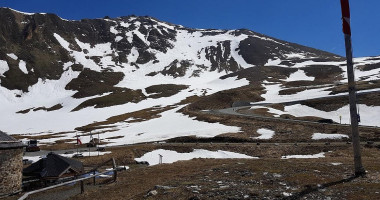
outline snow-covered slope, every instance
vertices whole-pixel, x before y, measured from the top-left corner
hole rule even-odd
[[[79,21],[64,20],[53,14],[27,14],[0,7],[0,106],[0,130],[13,134],[34,134],[61,133],[41,142],[51,142],[64,139],[72,139],[77,134],[102,132],[102,138],[109,138],[110,145],[162,140],[174,137],[189,135],[210,137],[224,133],[239,132],[241,128],[201,122],[177,112],[182,107],[179,103],[189,97],[208,95],[226,90],[254,84],[262,84],[268,91],[263,97],[274,101],[276,95],[280,97],[278,91],[288,83],[300,81],[317,83],[318,85],[331,84],[335,81],[346,82],[344,62],[341,57],[325,52],[280,40],[247,30],[215,30],[193,29],[160,21],[150,17],[138,17],[132,16],[113,19],[87,19]],[[365,81],[378,80],[380,58],[362,58],[356,61],[365,66],[376,65],[369,69],[358,68],[358,75]],[[327,95],[326,88],[308,88],[305,93]],[[143,112],[148,113],[152,111],[157,113],[151,117],[137,117]],[[328,78],[321,76],[319,70],[327,68]],[[84,128],[89,124],[97,124],[96,130]]]

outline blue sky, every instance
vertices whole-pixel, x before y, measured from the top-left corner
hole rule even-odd
[[[131,15],[146,16],[151,16],[161,20],[194,28],[234,29],[245,28],[277,38],[288,41],[320,49],[344,56],[344,43],[341,24],[340,0],[334,0],[217,0],[91,0],[0,0],[0,7],[7,7],[26,12],[37,12],[54,13],[65,19],[79,20],[85,18],[101,18],[105,16],[115,17]],[[380,55],[380,14],[378,10],[380,6],[380,0],[350,0],[351,8],[351,17],[354,57]]]

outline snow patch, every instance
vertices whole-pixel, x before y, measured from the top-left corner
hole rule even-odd
[[[6,55],[8,56],[14,60],[17,60],[19,58],[13,53],[8,54]]]
[[[335,122],[340,123],[340,116],[341,118],[342,124],[350,124],[350,120],[349,105],[344,106],[336,111],[332,111],[328,112],[315,109],[308,106],[299,104],[289,106],[285,106],[285,112],[296,117],[314,116],[318,117],[331,119]],[[361,120],[360,124],[370,126],[380,126],[379,116],[380,110],[380,106],[368,106],[364,104],[357,104],[360,109],[361,116]]]
[[[193,152],[187,153],[179,153],[175,151],[160,149],[144,154],[141,158],[137,158],[134,160],[139,161],[147,161],[151,166],[159,164],[159,155],[162,155],[162,163],[173,163],[179,161],[186,160],[190,160],[196,158],[203,158],[224,159],[231,159],[235,158],[244,159],[258,159],[257,157],[253,157],[238,153],[231,152],[227,151],[217,150],[219,151],[212,151],[201,149],[194,149]]]
[[[343,134],[334,134],[318,133],[314,133],[312,137],[313,140],[329,139],[339,139],[348,138],[348,136]]]
[[[130,144],[143,142],[147,142],[160,141],[176,137],[194,135],[198,137],[213,137],[220,134],[227,133],[233,133],[240,132],[240,127],[228,126],[218,123],[210,123],[206,122],[198,121],[190,117],[177,112],[179,110],[185,106],[179,106],[179,107],[160,113],[161,117],[153,119],[146,121],[135,123],[126,123],[116,124],[123,128],[116,130],[107,134],[107,137],[110,137],[124,135],[125,137],[114,140],[110,140],[106,142],[112,142],[106,146],[111,146],[125,144]]]
[[[121,36],[116,36],[115,41],[118,42],[122,40],[124,38]]]
[[[274,136],[275,132],[275,131],[269,129],[261,128],[262,129],[258,129],[257,132],[257,133],[261,135],[258,137],[252,138],[255,139],[270,139]]]
[[[287,59],[291,59],[298,58],[302,59],[306,58],[306,55],[303,53],[292,53],[288,54],[284,54],[284,55]]]
[[[4,76],[4,73],[8,71],[9,69],[9,67],[7,61],[3,60],[0,60],[0,76]]]
[[[19,65],[20,70],[25,74],[28,74],[28,71],[26,67],[26,62],[22,60],[20,60]]]
[[[299,159],[308,159],[317,158],[321,158],[325,157],[325,153],[323,152],[320,153],[311,155],[290,155],[282,156],[281,159],[290,159],[294,158]]]
[[[331,163],[331,165],[335,166],[342,165],[342,163]]]
[[[315,77],[311,77],[306,75],[304,70],[303,70],[300,69],[295,72],[291,74],[290,75],[285,81],[289,82],[292,81],[301,81],[299,80],[314,81],[315,79]]]
[[[90,157],[94,156],[98,156],[99,154],[99,156],[112,153],[111,151],[102,151],[104,152],[96,151],[90,151],[86,152],[80,152],[80,154],[81,154],[85,157],[92,156]],[[71,158],[76,154],[77,154],[76,151],[75,153],[67,154],[58,154],[61,156]]]

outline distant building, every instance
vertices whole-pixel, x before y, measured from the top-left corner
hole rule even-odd
[[[0,132],[0,197],[10,195],[21,191],[22,181],[22,173],[23,165],[22,161],[23,157],[23,148],[25,145],[21,142],[10,136],[1,131]]]
[[[51,152],[47,156],[32,164],[28,167],[23,170],[23,174],[26,176],[30,176],[44,180],[56,180],[60,178],[73,176],[81,174],[84,172],[83,163],[74,159],[64,157]]]

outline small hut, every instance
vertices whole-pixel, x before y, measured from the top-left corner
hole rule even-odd
[[[23,165],[22,161],[23,155],[23,148],[25,145],[21,142],[10,136],[1,131],[0,132],[0,197],[10,195],[21,191],[22,181],[22,173]]]
[[[32,164],[28,167],[24,169],[23,174],[26,176],[30,176],[44,180],[56,180],[60,178],[75,176],[84,173],[83,163],[74,159],[64,157],[51,152],[47,156]]]

